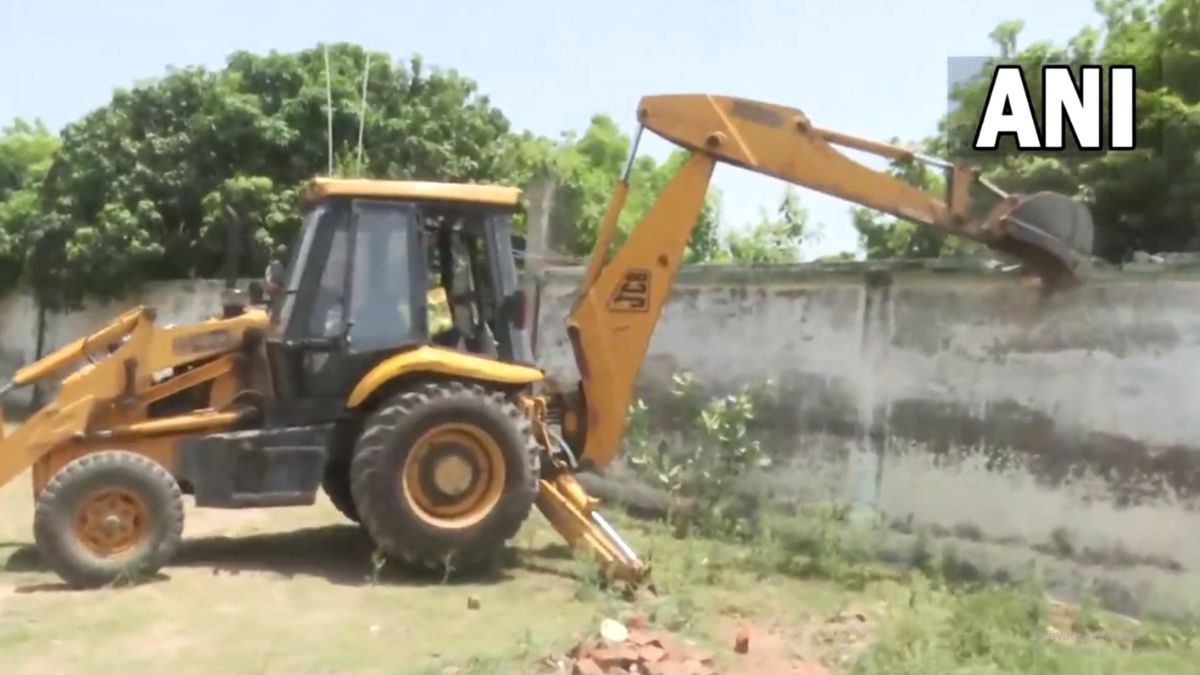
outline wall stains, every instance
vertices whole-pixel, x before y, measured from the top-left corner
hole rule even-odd
[[[999,471],[1020,467],[1029,472],[1045,487],[1066,487],[1086,473],[1103,479],[1108,489],[1107,497],[1118,507],[1158,503],[1179,504],[1190,511],[1200,505],[1200,444],[1163,446],[1145,443],[1131,437],[1108,433],[1062,428],[1047,414],[1011,401],[985,402],[982,414],[976,414],[959,404],[908,399],[894,401],[888,429],[893,436],[918,441],[949,464],[978,452],[988,457],[989,467]]]

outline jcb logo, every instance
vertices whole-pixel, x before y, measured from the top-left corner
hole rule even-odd
[[[649,307],[650,271],[641,269],[632,269],[627,271],[608,302],[607,309],[613,312],[647,312]]]

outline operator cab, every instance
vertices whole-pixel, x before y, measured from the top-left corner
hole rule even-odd
[[[273,329],[267,344],[278,397],[325,403],[338,410],[355,384],[374,365],[393,354],[431,344],[509,362],[529,362],[524,332],[524,306],[512,250],[511,220],[519,205],[519,189],[499,186],[400,181],[317,178],[310,182],[302,201],[302,230],[286,272],[275,262],[267,271]]]

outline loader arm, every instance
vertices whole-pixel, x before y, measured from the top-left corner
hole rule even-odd
[[[984,244],[1015,258],[1052,293],[1079,283],[1078,275],[1090,260],[1093,226],[1085,207],[1063,195],[1042,192],[1030,197],[1008,195],[979,179],[976,169],[917,155],[904,149],[814,127],[801,111],[773,104],[712,95],[661,95],[642,98],[638,108],[639,126],[624,174],[616,184],[577,298],[568,319],[567,328],[581,379],[577,409],[566,413],[579,429],[570,445],[581,462],[598,468],[609,464],[617,454],[634,385],[663,306],[669,294],[704,201],[715,164],[720,161],[812,189]],[[628,176],[643,127],[690,151],[690,156],[610,260],[608,255],[628,189]],[[835,144],[899,161],[922,161],[941,166],[949,173],[947,194],[940,197],[854,161],[834,148]],[[972,201],[971,189],[981,187],[995,195],[998,203],[979,217],[982,205]]]

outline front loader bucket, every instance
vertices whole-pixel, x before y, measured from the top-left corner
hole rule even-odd
[[[1050,291],[1078,286],[1092,259],[1094,232],[1094,224],[1089,210],[1080,202],[1064,195],[1050,192],[1041,192],[1028,196],[1023,196],[1005,213],[1000,215],[999,224],[1004,235],[1000,248],[1015,257],[1043,280]]]

